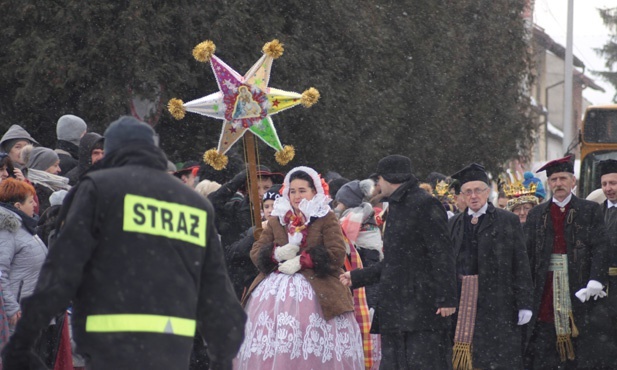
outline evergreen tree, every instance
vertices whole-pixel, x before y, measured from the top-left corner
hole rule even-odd
[[[4,67],[0,72],[0,128],[20,122],[45,145],[53,146],[57,117],[70,112],[86,119],[92,131],[103,132],[108,123],[129,111],[130,92],[165,102],[173,96],[188,101],[218,90],[210,66],[196,62],[191,55],[192,46],[208,38],[217,44],[216,54],[242,74],[259,58],[262,44],[276,37],[285,44],[285,55],[273,63],[271,86],[298,92],[314,85],[321,93],[321,101],[310,109],[295,108],[273,117],[282,142],[296,146],[296,158],[287,167],[304,163],[324,172],[334,170],[349,178],[367,176],[381,157],[394,153],[409,155],[421,177],[435,170],[448,174],[473,161],[481,162],[496,173],[509,158],[525,156],[531,148],[533,127],[525,94],[530,68],[521,13],[524,0],[397,1],[375,0],[304,1],[244,0],[184,1],[174,2],[135,0],[108,3],[60,1],[42,4],[32,0],[8,0],[0,3],[1,40],[0,62]],[[173,160],[199,159],[205,150],[217,145],[222,121],[191,114],[177,122],[164,110],[156,128],[163,148]],[[285,171],[274,163],[272,150],[260,144],[260,161],[278,170]],[[234,152],[241,158],[241,144],[236,144]]]
[[[604,23],[611,32],[609,40],[602,48],[598,50],[600,55],[606,58],[605,68],[606,67],[608,71],[596,72],[599,74],[607,81],[617,88],[617,11],[617,7],[613,8],[599,9],[599,11]],[[613,101],[617,103],[617,94],[613,97]]]

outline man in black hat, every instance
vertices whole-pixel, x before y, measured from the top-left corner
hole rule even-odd
[[[381,192],[388,200],[388,215],[384,232],[384,259],[367,268],[344,273],[340,277],[341,283],[354,288],[379,283],[378,303],[371,331],[381,333],[382,354],[381,369],[451,369],[451,344],[447,333],[452,321],[448,318],[455,312],[456,300],[456,280],[454,259],[447,227],[447,216],[444,208],[438,200],[419,188],[417,179],[413,176],[410,159],[400,155],[390,155],[379,161],[377,171]]]
[[[602,339],[593,329],[595,320],[601,319],[596,308],[606,294],[603,287],[607,280],[607,240],[605,235],[604,216],[599,204],[581,199],[572,194],[576,181],[572,156],[568,156],[547,163],[536,172],[546,171],[548,186],[552,194],[550,200],[535,207],[530,212],[524,227],[527,240],[527,247],[534,284],[534,299],[533,316],[527,331],[528,344],[525,358],[528,369],[577,368],[591,368],[595,366],[602,366],[600,353]]]
[[[521,325],[525,325],[531,318],[533,285],[530,272],[529,261],[526,254],[522,228],[518,217],[512,213],[496,207],[488,201],[490,195],[489,178],[483,166],[473,163],[451,176],[460,184],[460,196],[464,197],[467,208],[450,219],[449,223],[456,261],[457,274],[459,281],[460,301],[454,339],[454,369],[474,368],[489,369],[522,369],[522,334]]]

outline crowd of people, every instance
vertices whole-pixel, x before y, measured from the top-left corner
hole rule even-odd
[[[244,168],[227,178],[204,170],[204,163],[186,162],[176,167],[155,144],[153,128],[129,116],[111,123],[103,135],[89,132],[85,120],[66,114],[57,121],[57,148],[44,148],[24,128],[13,124],[0,140],[0,339],[4,369],[211,369],[617,369],[617,296],[608,286],[617,284],[617,160],[599,162],[604,199],[593,201],[574,196],[576,181],[572,156],[549,161],[536,172],[546,172],[546,185],[531,172],[490,175],[481,164],[473,163],[448,176],[434,171],[422,182],[413,172],[411,158],[388,154],[376,164],[376,171],[359,179],[348,179],[333,171],[322,175],[315,169],[301,165],[281,174],[259,164],[255,183]],[[261,223],[255,225],[255,203],[260,207]],[[249,187],[257,187],[258,199],[253,199]]]

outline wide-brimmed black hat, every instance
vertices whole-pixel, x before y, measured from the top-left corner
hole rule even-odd
[[[383,158],[379,161],[377,166],[376,175],[381,177],[388,182],[395,184],[402,183],[408,181],[413,177],[411,161],[408,157],[400,155],[390,155]]]

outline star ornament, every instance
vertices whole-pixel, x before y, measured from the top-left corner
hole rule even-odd
[[[318,91],[312,87],[301,94],[282,90],[269,86],[272,62],[283,54],[283,45],[276,39],[264,45],[262,57],[242,76],[214,55],[216,47],[212,41],[205,41],[196,46],[193,51],[194,58],[201,62],[209,62],[216,78],[219,91],[186,103],[179,99],[171,99],[168,104],[169,111],[177,120],[182,119],[187,111],[218,119],[223,120],[222,130],[217,148],[208,150],[204,155],[204,161],[219,171],[226,167],[228,160],[225,153],[249,130],[269,146],[277,151],[275,157],[279,164],[284,165],[293,159],[295,153],[292,146],[282,146],[270,116],[300,104],[308,108],[317,102],[320,96]]]

